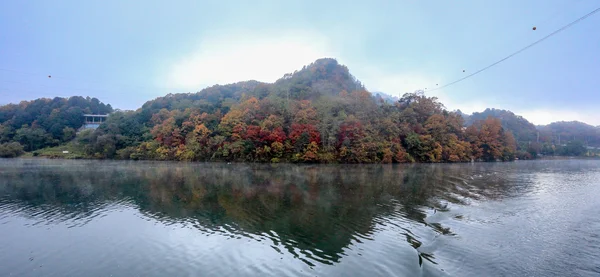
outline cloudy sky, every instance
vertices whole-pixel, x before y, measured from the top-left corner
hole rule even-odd
[[[372,91],[381,91],[393,95],[449,83],[496,61],[599,7],[598,0],[530,0],[482,1],[478,0],[376,1],[233,1],[163,0],[41,1],[1,1],[0,6],[0,104],[44,97],[82,95],[96,97],[120,109],[136,109],[146,101],[168,93],[193,92],[217,83],[222,84],[251,79],[270,82],[319,58],[333,57],[343,64]],[[428,93],[439,97],[448,108],[470,113],[492,107],[511,110],[539,125],[560,120],[577,120],[600,126],[600,12],[561,33],[482,73],[450,87]]]

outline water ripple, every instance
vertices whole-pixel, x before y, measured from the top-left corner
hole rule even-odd
[[[589,191],[600,175],[599,166],[591,162],[547,163],[529,163],[384,166],[366,165],[356,166],[183,164],[179,163],[86,161],[75,163],[68,161],[16,161],[10,164],[0,160],[0,230],[5,235],[0,240],[0,266],[0,274],[9,273],[27,276],[34,269],[43,276],[86,275],[154,276],[209,275],[254,276],[367,276],[494,276],[512,272],[528,274],[564,271],[569,266],[582,275],[598,272],[598,266],[558,260],[554,257],[598,257],[600,240],[595,231],[599,229],[595,207],[585,209],[585,217],[577,214],[583,204],[567,199],[587,199]],[[524,251],[532,256],[514,260],[516,251]],[[552,232],[553,227],[570,236],[561,238]],[[547,213],[545,209],[560,210],[565,216]],[[533,261],[541,265],[536,269],[527,265]],[[535,249],[531,241],[539,243],[541,249]]]

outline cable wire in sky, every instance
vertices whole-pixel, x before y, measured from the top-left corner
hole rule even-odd
[[[424,90],[428,92],[439,90],[450,86],[474,76],[511,58],[516,55],[538,44],[589,17],[600,11],[600,8],[598,8],[562,27],[536,41],[497,61],[468,75],[446,84],[440,86],[436,85]],[[64,87],[44,86],[53,89],[72,90],[85,91],[89,92],[93,90],[96,91],[112,91],[119,90],[123,91],[128,90],[158,90],[177,91],[181,92],[186,90],[171,88],[148,86],[130,85],[106,82],[93,81],[69,78],[65,78],[58,75],[56,76],[52,75],[51,79],[55,79],[67,81],[71,83],[76,82],[91,84],[96,83],[108,88],[102,89],[95,88],[93,89],[85,89],[72,87],[70,86]],[[12,69],[0,68],[0,71],[3,71],[35,76],[46,76],[48,73],[39,73],[25,72]],[[544,20],[541,23],[551,20],[558,14],[568,7],[566,7],[559,9]],[[570,6],[574,4],[574,2],[568,2]],[[8,81],[0,80],[0,84]],[[17,81],[9,81],[12,83],[17,83]]]
[[[442,86],[427,90],[429,92],[438,90],[453,85],[471,77],[480,73],[508,59],[534,46],[555,35],[576,24],[591,16],[600,11],[600,8],[597,8],[589,13],[566,25],[560,28],[538,40],[499,60],[493,63],[466,76]]]

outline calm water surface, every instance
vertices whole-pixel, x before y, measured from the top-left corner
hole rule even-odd
[[[521,161],[510,163],[443,164],[433,165],[302,165],[190,164],[184,163],[0,159],[0,276],[370,276],[600,276],[600,160]]]

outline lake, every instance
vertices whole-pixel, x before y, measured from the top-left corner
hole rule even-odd
[[[500,163],[387,165],[317,165],[189,163],[113,161],[19,159],[0,159],[0,276],[370,276],[600,276],[600,160],[547,160]]]

